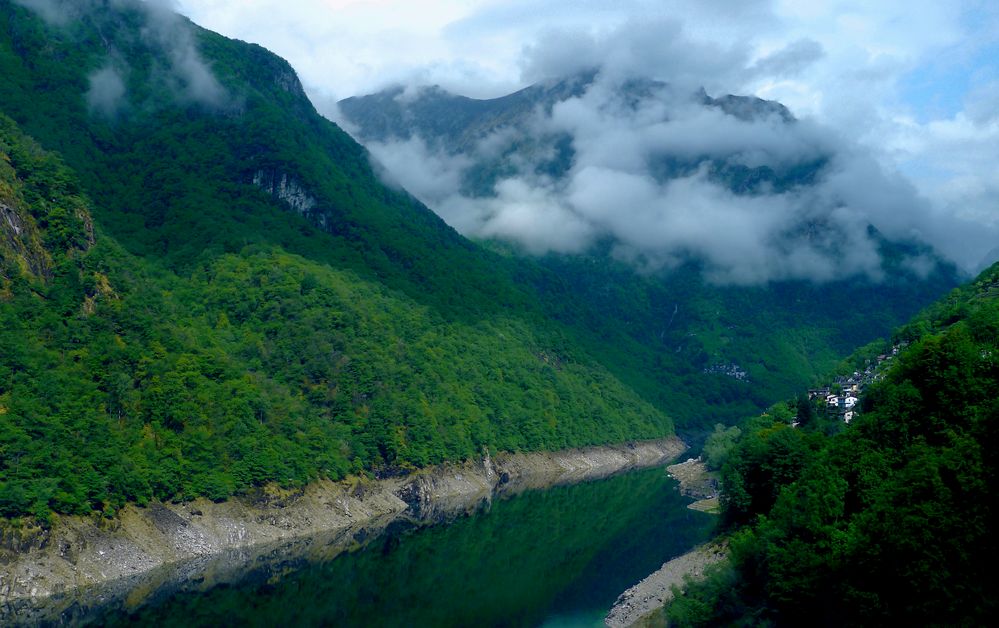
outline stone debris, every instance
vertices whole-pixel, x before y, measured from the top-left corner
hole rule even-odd
[[[682,587],[686,576],[696,579],[703,578],[706,567],[727,558],[727,548],[723,545],[708,544],[695,549],[667,562],[658,570],[620,595],[605,620],[605,625],[609,628],[624,628],[633,626],[652,613],[664,607],[672,598],[672,586]]]

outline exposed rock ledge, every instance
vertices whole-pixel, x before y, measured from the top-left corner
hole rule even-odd
[[[719,489],[719,483],[718,474],[709,470],[701,458],[691,458],[684,462],[671,465],[667,467],[668,474],[679,482],[679,489],[682,495],[694,498],[696,501],[690,504],[688,508],[712,514],[720,514]]]
[[[703,578],[705,569],[710,565],[723,560],[727,554],[727,549],[724,545],[708,544],[697,548],[666,563],[658,570],[620,595],[605,620],[605,625],[611,628],[622,628],[645,625],[651,615],[666,605],[672,598],[672,589],[674,585],[680,587],[684,584],[684,578],[688,576],[694,579]]]
[[[435,522],[471,511],[489,499],[526,490],[604,477],[628,469],[665,464],[683,452],[686,444],[675,438],[556,452],[500,454],[477,461],[429,468],[405,477],[349,482],[320,481],[296,492],[267,489],[218,504],[202,499],[182,504],[155,504],[142,508],[129,506],[112,522],[76,517],[60,517],[50,530],[5,532],[0,539],[0,624],[83,619],[91,606],[113,604],[132,609],[159,590],[193,582],[204,588],[236,578],[242,571],[265,560],[278,561],[307,558],[329,559],[396,521]]]

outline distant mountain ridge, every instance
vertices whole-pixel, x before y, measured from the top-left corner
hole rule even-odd
[[[361,143],[402,141],[420,138],[432,148],[453,155],[475,155],[479,144],[495,134],[504,147],[492,151],[493,159],[474,159],[465,172],[463,190],[473,196],[489,196],[499,177],[516,173],[517,168],[510,168],[511,157],[517,156],[536,172],[558,178],[566,174],[575,155],[569,133],[538,131],[537,115],[550,115],[555,105],[583,96],[594,84],[599,73],[594,70],[563,79],[534,84],[508,95],[491,99],[475,99],[451,93],[438,86],[389,88],[373,94],[345,98],[338,103],[340,113]],[[746,168],[716,160],[710,166],[738,192],[750,192],[764,182],[786,189],[796,184],[809,183],[828,158],[821,156],[811,162],[793,167],[783,176],[768,167]],[[773,116],[786,124],[795,123],[794,116],[783,104],[750,96],[725,95],[714,99],[702,89],[684,99],[703,107],[716,109],[742,121],[763,120]],[[627,106],[636,107],[643,100],[656,98],[656,93],[670,88],[663,80],[631,79],[621,83],[618,96]],[[690,174],[709,159],[703,156],[687,159],[663,155],[654,166],[658,179],[662,181]]]
[[[361,138],[367,141],[385,141],[393,139],[408,139],[414,135],[422,136],[451,152],[467,150],[487,135],[507,126],[520,125],[539,108],[550,110],[553,105],[570,97],[579,96],[593,79],[593,74],[584,74],[569,79],[534,85],[502,97],[491,99],[475,99],[450,93],[437,85],[415,89],[412,93],[402,86],[387,89],[374,94],[344,99],[337,103],[348,121],[359,128]]]
[[[507,95],[489,99],[476,99],[452,93],[437,85],[422,87],[391,87],[373,94],[349,97],[337,103],[345,119],[354,126],[364,141],[383,141],[421,136],[452,152],[460,152],[491,133],[507,126],[518,126],[538,110],[549,112],[557,103],[583,95],[596,78],[598,72],[594,70],[566,78],[534,84]],[[783,104],[754,97],[727,95],[713,99],[702,88],[693,98],[706,106],[715,107],[730,115],[748,120],[776,115],[786,122],[792,122],[795,118]],[[624,99],[647,98],[655,90],[667,87],[667,83],[655,80],[637,79],[625,82],[621,91]]]

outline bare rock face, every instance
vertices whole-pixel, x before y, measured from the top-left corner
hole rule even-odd
[[[60,517],[50,530],[34,533],[4,534],[0,574],[0,624],[4,624],[6,609],[31,607],[42,598],[136,576],[165,566],[217,555],[226,551],[282,541],[296,537],[349,528],[384,515],[398,515],[406,510],[406,504],[394,495],[394,484],[386,484],[358,496],[353,483],[324,481],[311,486],[279,507],[245,498],[216,503],[202,499],[184,504],[155,503],[143,508],[129,506],[113,521],[76,517]],[[67,600],[76,601],[74,595],[67,595]]]
[[[0,199],[0,258],[18,268],[20,272],[37,277],[43,277],[48,274],[51,263],[49,256],[42,245],[40,237],[32,219],[29,214],[22,217],[22,213],[13,204],[9,204]]]
[[[317,207],[317,201],[298,180],[286,173],[270,170],[259,170],[254,173],[252,182],[275,198],[283,202],[290,208],[303,216],[308,215]]]
[[[88,250],[95,242],[93,222],[86,199],[73,195],[54,193],[42,195],[38,183],[19,170],[20,166],[11,157],[12,152],[8,144],[19,146],[39,155],[45,154],[30,138],[22,135],[13,122],[0,116],[0,297],[6,289],[5,283],[19,276],[35,281],[44,281],[50,277],[54,256],[68,255],[72,257]],[[54,223],[69,235],[58,237],[52,242],[49,238]],[[45,161],[49,157],[41,156],[40,160]]]
[[[17,237],[21,235],[23,228],[22,222],[18,214],[14,210],[13,208],[3,203],[0,203],[0,213],[6,223],[8,228],[13,232],[13,236]]]
[[[709,472],[705,463],[699,458],[693,458],[681,463],[670,465],[667,469],[668,474],[679,482],[679,489],[682,495],[701,500],[717,497],[720,489],[719,481],[716,473]]]
[[[621,470],[655,466],[672,460],[686,449],[686,445],[676,438],[663,441],[650,441],[563,451],[497,455],[494,463],[498,475],[507,477],[508,481],[503,484],[502,492],[514,492],[530,488],[539,488],[571,483],[608,476]]]

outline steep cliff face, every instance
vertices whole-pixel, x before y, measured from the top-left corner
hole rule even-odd
[[[3,280],[10,281],[12,272],[37,277],[42,277],[47,274],[51,265],[51,260],[41,243],[37,228],[29,214],[15,208],[15,204],[0,200],[0,258],[4,263],[4,267],[1,271]]]
[[[253,177],[253,184],[257,186],[276,199],[286,204],[288,208],[304,216],[309,217],[321,225],[325,225],[324,215],[310,216],[319,203],[316,199],[293,175],[273,169],[267,170],[261,169],[254,172]]]
[[[44,151],[34,142],[19,131],[13,121],[0,114],[0,279],[3,283],[0,289],[9,292],[12,282],[18,279],[42,284],[52,275],[54,265],[64,260],[76,258],[94,244],[93,222],[86,201],[66,178],[67,170],[56,157]]]
[[[20,186],[9,153],[9,149],[4,143],[0,143],[0,258],[4,266],[0,269],[0,281],[4,281],[4,288],[9,290],[9,282],[16,276],[42,277],[48,273],[51,265],[51,258],[45,250],[36,224],[31,214],[22,208],[23,203],[18,192]]]

